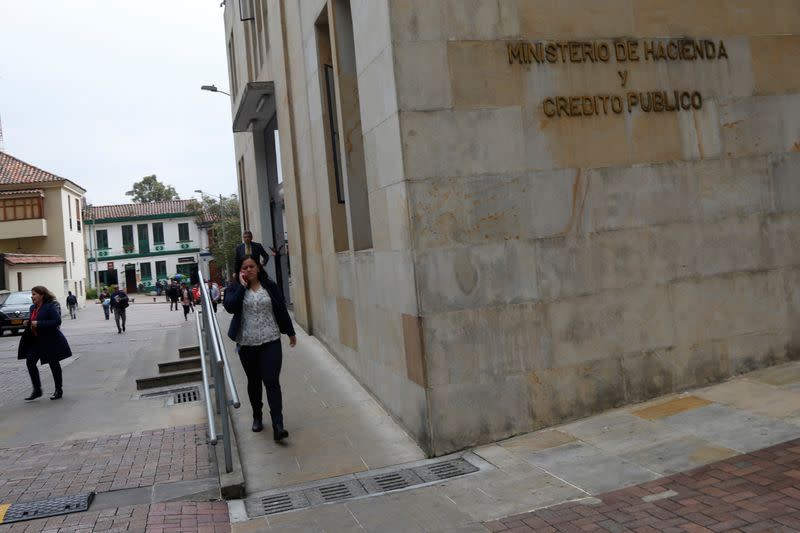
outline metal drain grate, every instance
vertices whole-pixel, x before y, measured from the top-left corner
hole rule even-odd
[[[361,484],[355,480],[348,480],[342,482],[311,488],[304,491],[311,505],[315,505],[347,499],[367,494]]]
[[[412,486],[424,483],[423,479],[410,470],[401,470],[359,479],[366,490],[371,494],[403,489]]]
[[[427,483],[440,481],[476,472],[480,469],[462,458],[458,458],[413,468],[385,472],[370,476],[354,477],[334,483],[322,484],[303,489],[298,487],[291,491],[246,500],[245,505],[248,516],[253,517],[274,514],[346,500],[354,498],[400,490]]]
[[[308,498],[301,492],[295,492],[273,495],[261,498],[261,505],[263,510],[263,514],[268,515],[304,508],[309,506]]]
[[[196,387],[187,391],[177,392],[174,397],[174,404],[187,403],[194,402],[199,400],[199,391]]]
[[[460,458],[424,466],[413,469],[416,474],[426,482],[438,481],[467,474],[475,472],[479,469],[464,459]]]
[[[20,522],[40,518],[50,517],[78,512],[87,511],[94,496],[92,492],[69,496],[61,497],[45,500],[12,504],[8,509],[3,518],[2,524],[14,522]]]
[[[152,392],[144,393],[139,394],[139,398],[155,398],[163,396],[169,396],[180,393],[194,391],[192,390],[200,392],[197,386],[191,386],[187,387],[182,387],[156,391]]]

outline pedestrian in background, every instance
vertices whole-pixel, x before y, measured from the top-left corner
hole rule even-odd
[[[178,304],[181,290],[180,289],[175,281],[172,282],[168,290],[168,295],[170,302],[170,310],[173,310],[174,305],[174,310],[178,310]]]
[[[223,304],[226,310],[233,315],[227,335],[237,343],[239,356],[247,377],[247,388],[253,414],[252,432],[263,431],[262,410],[262,383],[266,390],[275,441],[279,441],[289,436],[285,429],[282,410],[282,394],[279,379],[282,363],[282,350],[280,338],[282,333],[288,335],[293,348],[296,344],[295,332],[282,295],[276,283],[268,279],[260,263],[254,257],[247,257],[242,261],[238,282],[231,283],[226,289]]]
[[[55,296],[44,286],[34,286],[31,292],[32,305],[30,309],[30,318],[24,321],[25,328],[18,349],[18,359],[25,359],[33,388],[31,394],[24,400],[29,401],[42,396],[42,388],[40,376],[36,364],[49,364],[54,380],[55,390],[50,399],[55,400],[60,399],[63,395],[62,371],[60,361],[72,355],[69,344],[59,328],[61,324],[61,316],[56,304]]]
[[[108,288],[104,287],[98,297],[99,300],[102,305],[106,321],[110,319],[110,309],[111,305],[110,294]]]
[[[185,321],[188,320],[188,315],[193,306],[193,298],[192,291],[187,287],[186,283],[182,283],[180,289],[180,299],[184,314]]]
[[[115,320],[116,325],[120,334],[124,332],[126,327],[126,310],[129,305],[129,300],[128,296],[124,290],[118,287],[117,289],[111,296],[111,305]]]
[[[67,306],[71,317],[71,319],[76,319],[76,311],[78,303],[76,296],[70,291],[68,291],[68,295],[66,299]]]
[[[246,230],[242,234],[243,242],[238,245],[235,250],[235,259],[234,272],[239,274],[243,260],[247,257],[252,257],[260,265],[266,265],[269,260],[269,255],[261,243],[252,241],[252,231]]]
[[[214,313],[216,313],[218,304],[220,302],[221,296],[219,288],[217,284],[210,280],[208,280],[208,291]]]

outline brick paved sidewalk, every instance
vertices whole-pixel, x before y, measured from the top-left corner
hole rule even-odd
[[[0,526],[0,532],[53,533],[133,532],[142,533],[230,533],[228,509],[225,501],[219,502],[183,502],[140,505],[106,510],[98,512],[85,512]]]
[[[763,532],[800,532],[800,438],[773,447],[734,457],[693,470],[599,496],[599,503],[573,502],[487,523],[489,531],[518,532],[573,532],[594,531],[650,533],[661,532],[711,532],[726,531],[750,533]]]
[[[216,469],[210,461],[206,438],[207,425],[193,425],[82,440],[53,443],[36,444],[25,447],[0,449],[0,503],[13,503],[46,499],[88,491],[105,492],[118,489],[150,486],[158,482],[169,482],[207,478],[216,475]]]

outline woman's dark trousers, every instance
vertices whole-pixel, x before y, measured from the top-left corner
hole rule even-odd
[[[32,383],[34,389],[40,391],[42,387],[39,372],[37,366],[38,356],[26,356],[26,364]],[[62,390],[62,371],[59,360],[49,362],[49,364],[54,380],[56,390]]]
[[[279,379],[282,363],[282,352],[280,339],[257,346],[241,346],[239,350],[239,356],[247,377],[247,388],[254,419],[262,419],[262,382],[266,390],[272,425],[283,424],[282,405],[282,396]]]

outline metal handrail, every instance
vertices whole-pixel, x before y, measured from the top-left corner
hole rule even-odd
[[[215,419],[211,402],[211,396],[207,393],[210,389],[209,385],[207,365],[205,359],[205,349],[202,341],[203,337],[200,313],[195,313],[196,319],[196,325],[199,341],[198,345],[199,347],[202,377],[204,394],[209,431],[209,442],[213,445],[217,444],[219,435],[216,430],[215,423]]]
[[[210,327],[216,347],[215,353],[218,364],[222,364],[224,368],[225,379],[231,394],[231,400],[234,407],[239,408],[241,404],[238,393],[232,374],[227,354],[224,348],[224,344],[221,332],[210,302],[210,295],[207,288],[205,279],[199,273],[201,297],[201,304],[204,310],[208,312]]]
[[[201,304],[201,313],[198,313],[199,332],[201,345],[205,342],[214,356],[212,360],[211,368],[213,372],[217,411],[220,415],[226,472],[230,473],[233,469],[232,460],[231,429],[228,412],[228,406],[231,405],[235,408],[239,408],[241,404],[226,353],[217,320],[212,307],[210,295],[202,274],[198,270],[198,277],[200,282]],[[207,398],[209,389],[206,370],[203,363],[203,375]],[[231,400],[226,397],[229,390]],[[213,432],[210,428],[209,435]],[[199,316],[202,312],[202,320]]]

